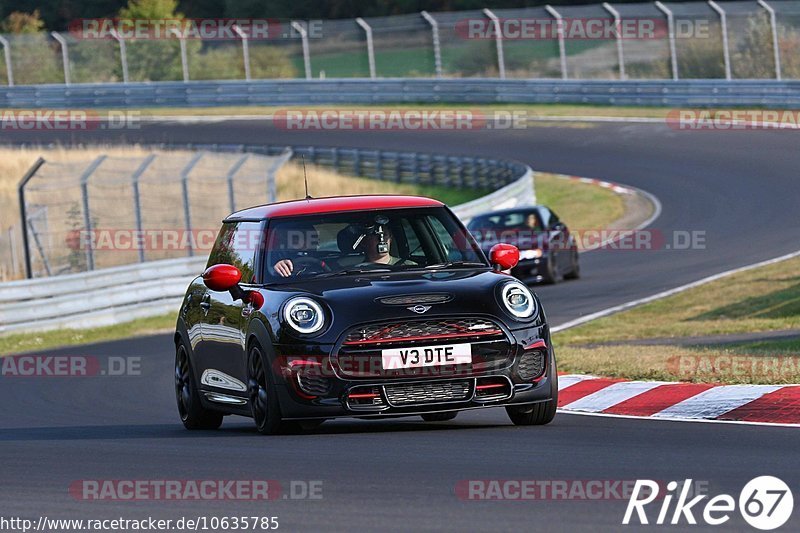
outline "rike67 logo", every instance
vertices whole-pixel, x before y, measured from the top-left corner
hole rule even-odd
[[[732,495],[722,494],[712,497],[706,494],[690,495],[692,479],[685,480],[682,486],[677,481],[672,481],[667,484],[665,493],[660,493],[660,485],[654,480],[637,480],[629,501],[622,521],[622,525],[637,524],[648,525],[652,519],[652,512],[649,518],[645,507],[659,499],[660,503],[657,517],[654,524],[659,525],[698,524],[697,515],[708,525],[722,525],[729,521],[732,515],[737,509],[747,523],[753,527],[762,530],[773,530],[785,524],[791,516],[793,509],[793,495],[787,484],[780,479],[772,476],[760,476],[749,481],[739,494],[738,503]]]

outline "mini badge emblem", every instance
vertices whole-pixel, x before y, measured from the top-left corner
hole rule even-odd
[[[407,309],[413,312],[418,314],[422,314],[428,311],[431,307],[432,306],[416,305],[415,306],[409,307]]]

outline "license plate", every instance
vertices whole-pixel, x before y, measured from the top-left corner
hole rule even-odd
[[[386,349],[382,350],[382,369],[387,370],[463,364],[472,363],[472,356],[471,343],[461,344],[419,347]]]

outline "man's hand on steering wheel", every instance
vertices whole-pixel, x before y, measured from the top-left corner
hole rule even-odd
[[[327,272],[331,270],[324,262],[316,258],[308,256],[299,256],[293,261],[290,259],[284,259],[277,262],[274,266],[276,273],[282,277],[290,277],[292,274],[299,275],[308,271],[318,270],[320,272]],[[295,266],[299,267],[295,273]]]

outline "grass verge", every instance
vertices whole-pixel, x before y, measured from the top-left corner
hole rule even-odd
[[[700,343],[690,347],[676,340],[686,337],[764,332],[800,328],[800,257],[736,274],[646,305],[555,334],[554,340],[558,353],[561,370],[633,379],[653,379],[673,381],[740,383],[800,383],[800,340],[768,340],[719,345]],[[659,345],[637,345],[632,343],[645,339],[659,339]],[[675,345],[669,343],[671,338],[676,339]]]

